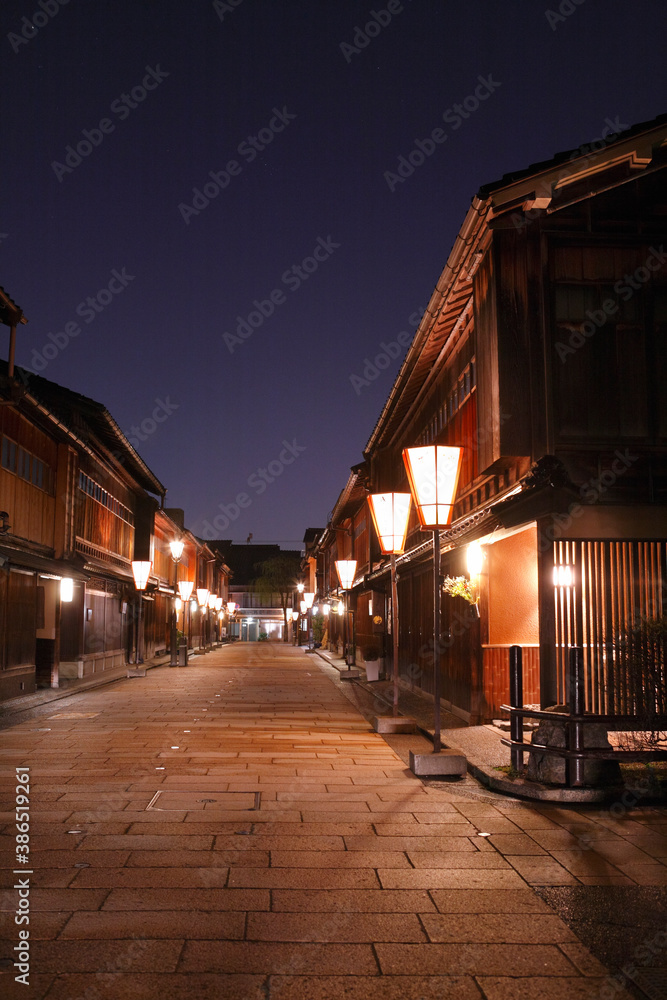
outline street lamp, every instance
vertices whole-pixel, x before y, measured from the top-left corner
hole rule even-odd
[[[142,628],[143,614],[143,592],[146,587],[152,566],[151,561],[132,561],[132,570],[136,589],[139,594],[139,612],[137,626],[136,653],[136,663],[143,663],[143,632]]]
[[[226,607],[227,607],[229,626],[229,634],[230,640],[234,638],[233,631],[234,614],[237,607],[237,603],[232,601],[228,601]]]
[[[315,597],[315,593],[311,592],[304,592],[303,596],[306,609],[306,640],[308,648],[311,649],[311,640],[312,614],[312,609]]]
[[[201,617],[200,651],[205,651],[206,646],[205,627],[205,620],[204,615],[208,604],[209,588],[197,588],[196,592],[197,596],[197,601],[199,605]]]
[[[368,498],[372,518],[382,553],[390,555],[392,608],[393,683],[393,715],[398,716],[399,666],[398,597],[396,575],[396,555],[404,552],[410,511],[411,495],[404,493],[371,494]]]
[[[433,651],[434,659],[434,754],[441,750],[440,689],[440,530],[450,524],[462,460],[462,448],[432,445],[403,449],[403,456],[413,497],[422,529],[433,531],[433,564],[434,586],[433,591],[434,619]]]
[[[189,608],[190,599],[194,585],[193,581],[182,580],[178,582],[178,588],[181,599],[183,603],[183,630],[187,645],[189,645],[189,632],[186,621],[186,608]],[[186,651],[186,664],[187,662],[187,649]]]
[[[177,618],[175,602],[176,598],[178,570],[178,564],[182,556],[184,547],[184,543],[182,539],[173,539],[169,544],[172,559],[174,563],[174,597],[172,601],[172,605],[170,617],[170,666],[178,666],[177,640]]]
[[[298,631],[297,622],[299,618],[299,612],[296,610],[292,610],[293,634],[293,644],[297,646]]]
[[[341,588],[344,592],[351,589],[353,584],[357,565],[357,560],[336,560],[335,564]],[[344,644],[346,648],[346,658],[349,671],[352,665],[351,659],[354,657],[354,626],[352,629],[352,642],[348,642],[348,616],[345,614],[344,625]],[[339,613],[341,613],[341,605],[339,605]]]

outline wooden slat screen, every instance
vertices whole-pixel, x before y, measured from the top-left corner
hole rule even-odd
[[[570,541],[562,540],[554,543],[554,564],[573,567],[573,586],[555,586],[557,687],[559,704],[567,704],[567,667],[569,646],[576,645],[583,647],[585,668],[585,711],[604,714],[635,714],[637,707],[636,692],[619,650],[619,643],[628,629],[646,619],[654,619],[663,616],[667,589],[667,543],[660,541]]]

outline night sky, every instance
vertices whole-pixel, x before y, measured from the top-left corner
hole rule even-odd
[[[18,331],[17,362],[53,381],[103,402],[168,492],[166,505],[185,508],[187,526],[197,534],[298,547],[307,527],[324,525],[350,470],[362,453],[474,194],[482,184],[600,137],[604,129],[643,122],[667,111],[664,0],[483,0],[379,0],[377,4],[326,0],[2,0],[2,207],[0,222],[1,283],[30,320]],[[421,148],[423,162],[409,171],[409,154]]]

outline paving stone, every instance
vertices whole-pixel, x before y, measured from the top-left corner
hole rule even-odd
[[[175,971],[182,949],[182,941],[150,940],[142,937],[131,940],[73,941],[60,939],[52,942],[36,942],[31,953],[31,964],[40,971],[58,973],[65,967],[72,972],[92,971],[96,972]]]
[[[272,976],[270,1000],[370,1000],[457,1000],[480,1000],[480,991],[471,977],[420,976],[391,978],[386,977],[342,976],[318,977],[306,976]]]
[[[282,836],[276,835],[270,836],[257,831],[257,833],[248,831],[248,835],[228,836],[215,837],[214,850],[223,852],[233,849],[242,849],[266,851],[274,849],[278,850],[329,851],[345,851],[345,840],[339,836],[300,836],[296,835]]]
[[[155,911],[142,911],[134,913],[125,911],[102,911],[72,914],[59,939],[103,940],[142,937],[154,939],[170,938],[183,939],[242,939],[244,935],[246,913],[242,912],[210,912],[165,910]]]
[[[179,972],[206,972],[215,971],[261,973],[276,975],[314,974],[325,975],[377,975],[377,965],[371,944],[341,944],[250,942],[199,942],[186,942],[179,965]]]
[[[510,870],[487,869],[483,870],[465,869],[450,869],[433,868],[414,870],[378,869],[378,876],[383,887],[388,889],[437,888],[467,888],[472,889],[481,888],[518,889],[523,887],[524,883],[516,872]]]
[[[548,856],[543,857],[527,856],[508,856],[506,858],[519,874],[531,885],[567,885],[578,884],[577,878],[555,860]]]
[[[252,940],[283,942],[348,942],[352,943],[373,942],[424,942],[428,940],[416,914],[398,913],[359,913],[353,914],[338,911],[318,914],[308,913],[256,913],[248,915],[246,938]]]
[[[378,878],[373,870],[355,869],[349,870],[301,868],[239,868],[230,870],[228,883],[230,887],[271,888],[338,889],[343,888],[374,889],[379,887]]]
[[[568,976],[555,976],[550,978],[538,976],[522,980],[505,976],[483,976],[477,977],[477,981],[483,990],[486,1000],[565,1000],[600,1000],[609,994],[609,979],[585,979]],[[622,988],[617,989],[614,983],[613,990],[614,1000],[631,1000],[630,995]]]
[[[427,852],[431,851],[442,852],[476,852],[477,850],[468,836],[455,837],[411,836],[390,836],[367,835],[363,836],[346,836],[343,841],[348,851],[362,851],[377,850]]]
[[[97,1000],[221,1000],[267,1000],[265,986],[266,976],[212,974],[198,973],[195,982],[193,975],[134,973],[75,975],[68,974],[59,976],[50,990],[48,1000],[72,1000],[76,998],[93,998]],[[33,999],[31,976],[31,1000]]]
[[[550,945],[535,945],[522,943],[517,945],[472,943],[447,944],[377,944],[376,949],[382,974],[387,975],[441,974],[446,975],[503,975],[512,976],[567,975],[573,973],[574,967],[557,947]]]
[[[265,889],[198,889],[195,895],[191,889],[125,889],[95,890],[108,893],[102,909],[106,910],[189,910],[196,909],[197,911],[266,910],[270,909],[270,893]],[[94,890],[78,890],[84,892]]]
[[[103,904],[109,893],[109,889],[96,889],[76,888],[72,887],[63,889],[36,888],[31,890],[30,897],[31,911],[37,913],[44,911],[66,911],[82,909],[87,910],[97,910]]]
[[[273,890],[272,895],[272,910],[278,912],[311,912],[315,913],[344,911],[352,913],[410,913],[435,912],[435,906],[427,890],[376,890]]]
[[[269,864],[269,852],[254,850],[223,850],[219,851],[212,849],[208,851],[173,851],[168,853],[157,851],[134,851],[130,853],[126,863],[126,867],[170,867],[223,868],[235,866],[243,866],[260,867]],[[92,857],[96,852],[91,852]]]
[[[436,868],[451,869],[511,869],[510,865],[497,852],[445,852],[437,853],[432,851],[428,852],[409,851],[407,856],[415,869],[432,869]],[[386,868],[387,866],[378,861],[378,867]]]
[[[447,943],[462,942],[525,944],[559,944],[563,942],[572,942],[579,943],[573,933],[557,915],[539,915],[531,911],[523,913],[458,913],[454,921],[451,914],[422,914],[421,919],[430,941]]]
[[[154,834],[150,825],[144,833],[127,834],[123,836],[86,836],[84,847],[88,850],[112,850],[117,849],[130,851],[138,849],[145,850],[170,850],[174,849],[201,850],[207,850],[213,846],[213,835],[197,835],[163,836]]]
[[[185,888],[196,891],[203,887],[207,888],[222,887],[227,883],[229,869],[222,867],[182,867],[174,865],[167,867],[146,868],[129,867],[120,869],[104,868],[86,868],[77,873],[75,887],[110,888],[126,887],[137,888]]]
[[[490,842],[497,850],[503,854],[520,855],[546,855],[547,853],[544,848],[540,847],[532,838],[524,834],[517,833],[515,834],[495,834],[489,838]]]
[[[449,914],[522,913],[553,914],[551,908],[529,888],[524,887],[517,889],[473,889],[433,890],[430,894],[440,912]]]
[[[381,866],[385,868],[410,868],[411,864],[405,853],[394,851],[369,851],[334,851],[330,852],[318,851],[271,851],[271,868],[296,868],[300,867],[313,868],[367,868],[371,869]]]

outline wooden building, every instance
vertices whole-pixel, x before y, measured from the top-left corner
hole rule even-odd
[[[327,590],[334,552],[354,553],[359,562],[353,595],[359,631],[368,597],[384,605],[385,653],[390,622],[388,560],[381,558],[362,493],[409,490],[401,454],[404,447],[431,444],[462,446],[463,458],[453,521],[441,535],[442,575],[467,577],[466,554],[471,542],[480,543],[483,557],[475,607],[459,597],[442,596],[443,637],[438,658],[444,704],[471,724],[497,717],[508,696],[508,648],[516,643],[524,648],[524,703],[545,706],[567,702],[565,660],[570,644],[584,648],[587,711],[613,711],[626,699],[618,657],[619,637],[639,619],[663,617],[667,582],[667,211],[666,203],[667,115],[483,186],[475,197],[368,444],[341,497],[319,548]],[[431,543],[421,534],[413,511],[405,555],[398,557],[400,668],[405,683],[433,691],[433,568]]]
[[[133,613],[135,592],[131,560],[151,557],[155,513],[166,490],[141,459],[102,404],[18,368],[10,378],[6,365],[0,372],[0,434],[1,438],[0,503],[6,516],[0,543],[0,614],[2,623],[0,649],[0,698],[9,698],[45,685],[58,686],[59,679],[80,678],[121,667],[132,658],[136,642]],[[73,580],[71,599],[61,601],[61,580]]]

